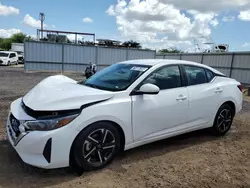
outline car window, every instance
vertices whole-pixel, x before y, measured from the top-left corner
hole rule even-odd
[[[207,80],[208,82],[213,81],[211,80],[215,77],[213,72],[207,69],[205,70],[206,72]]]
[[[111,91],[122,91],[129,87],[133,82],[137,79],[145,72],[151,67],[146,65],[132,64],[125,64],[119,63],[121,64],[114,64],[98,72],[85,81],[87,82],[79,83],[90,87],[94,87],[100,89]]]
[[[184,68],[187,76],[188,84],[189,85],[196,85],[200,84],[207,83],[207,79],[206,77],[205,70],[203,68],[194,66],[189,66],[185,65]]]
[[[15,57],[15,54],[13,53],[11,53],[9,57],[11,58]]]
[[[0,57],[8,57],[9,55],[9,53],[0,52]]]
[[[167,66],[160,69],[152,73],[142,84],[150,83],[153,84],[157,85],[160,89],[160,90],[169,89],[180,87],[181,87],[181,77],[179,67],[176,65],[172,66]]]

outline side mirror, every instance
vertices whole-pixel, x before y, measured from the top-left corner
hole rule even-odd
[[[149,94],[154,95],[158,94],[160,90],[159,87],[153,84],[147,83],[149,84],[146,84],[142,85],[138,91],[135,93],[142,94]]]

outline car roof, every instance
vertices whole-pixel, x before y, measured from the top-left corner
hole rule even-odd
[[[0,51],[0,52],[5,53],[17,53],[14,51]]]
[[[177,64],[190,65],[197,66],[201,67],[206,68],[214,72],[214,73],[224,75],[224,74],[217,70],[213,68],[203,64],[191,61],[182,60],[170,59],[139,59],[137,60],[132,60],[120,62],[120,63],[125,64],[145,65],[152,66],[159,65],[163,66],[166,65]]]

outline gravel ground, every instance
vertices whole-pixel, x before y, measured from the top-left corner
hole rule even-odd
[[[5,130],[4,128],[7,115],[11,101],[23,95],[36,84],[44,78],[55,73],[24,73],[23,68],[5,67],[0,67],[0,188],[5,187],[11,187],[15,188],[22,187],[56,187],[63,188],[70,187],[74,188],[81,187],[117,187],[121,188],[126,187],[174,187],[178,188],[185,187],[223,187],[228,188],[233,187],[250,188],[250,102],[245,101],[242,112],[236,116],[231,131],[224,137],[215,137],[205,130],[191,133],[147,145],[125,152],[120,156],[109,166],[105,169],[93,172],[86,172],[80,177],[75,176],[69,168],[53,170],[41,170],[24,164],[6,140]],[[83,79],[81,74],[66,74],[70,77],[79,80]]]

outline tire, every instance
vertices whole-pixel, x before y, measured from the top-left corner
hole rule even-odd
[[[19,64],[17,60],[15,64],[16,65],[18,65]]]
[[[115,126],[110,123],[106,122],[98,122],[91,125],[86,128],[78,135],[73,144],[72,151],[73,156],[71,159],[71,164],[75,164],[76,170],[80,168],[84,170],[95,170],[100,169],[106,166],[113,160],[120,150],[120,136],[118,131]]]
[[[223,136],[230,130],[233,120],[234,116],[234,112],[231,106],[227,104],[225,104],[221,106],[218,111],[215,118],[213,128],[212,128],[215,135],[222,136]]]

